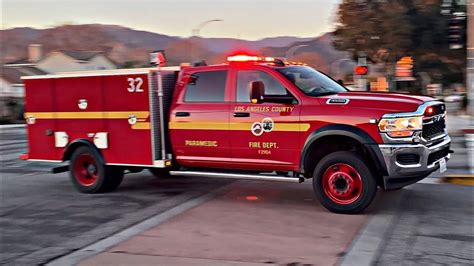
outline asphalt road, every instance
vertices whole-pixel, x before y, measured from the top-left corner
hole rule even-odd
[[[200,196],[229,183],[227,180],[192,178],[157,179],[147,172],[127,175],[124,181],[117,191],[105,194],[89,195],[78,193],[71,185],[67,173],[54,175],[49,172],[52,165],[40,163],[18,161],[18,155],[26,151],[26,146],[24,129],[9,129],[1,131],[0,148],[0,231],[0,264],[39,264],[47,262],[105,238],[119,231],[189,200]],[[469,261],[469,256],[465,253],[472,249],[473,237],[472,188],[444,185],[429,185],[418,184],[396,193],[408,201],[396,209],[398,220],[393,224],[391,232],[384,243],[383,252],[376,257],[378,264],[385,264],[394,258],[404,256],[413,259],[412,263],[423,262],[424,254],[440,254],[427,248],[423,243],[439,246],[439,242],[426,241],[426,238],[439,240],[443,243],[454,243],[455,246],[446,245],[442,254],[452,254],[461,259],[445,260],[462,264]],[[462,171],[465,167],[465,148],[460,138],[454,138],[453,149],[457,152],[448,164],[451,173]],[[381,207],[375,207],[368,213],[373,216],[377,216]],[[414,251],[406,249],[407,245],[417,247]],[[458,231],[452,232],[446,229],[456,227]],[[429,204],[434,197],[436,205]],[[425,227],[426,229],[412,229],[416,227]],[[426,226],[431,220],[433,225]],[[449,246],[454,250],[450,253]],[[405,250],[402,255],[400,250]]]
[[[119,189],[112,193],[90,195],[78,193],[72,186],[67,173],[51,174],[50,170],[53,165],[43,163],[18,161],[18,155],[26,151],[25,133],[23,129],[2,130],[0,145],[1,164],[0,177],[0,264],[21,264],[28,265],[44,263],[88,245],[152,216],[167,210],[190,199],[195,198],[228,183],[227,180],[188,178],[157,179],[147,171],[136,174],[127,175]]]
[[[389,210],[394,216],[389,223],[382,242],[373,261],[372,265],[474,265],[474,187],[445,184],[434,185],[430,184],[415,184],[394,193],[398,200],[398,204],[387,205]]]

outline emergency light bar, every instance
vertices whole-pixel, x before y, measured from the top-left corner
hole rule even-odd
[[[272,65],[285,66],[286,64],[283,59],[271,57],[256,56],[250,55],[238,54],[240,55],[236,55],[228,56],[227,58],[227,62],[230,63],[267,63]]]
[[[232,56],[228,56],[227,59],[228,62],[274,62],[276,61],[275,58],[271,57],[249,56],[251,55],[236,55]]]

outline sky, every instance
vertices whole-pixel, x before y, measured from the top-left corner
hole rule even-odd
[[[219,19],[223,21],[210,23],[201,29],[200,36],[207,37],[228,37],[252,40],[276,36],[290,36],[313,37],[329,31],[333,28],[337,6],[340,0],[176,0],[0,0],[2,13],[0,19],[2,23],[1,28],[24,27],[47,28],[63,24],[87,24],[92,23],[121,25],[135,29],[144,30],[168,35],[185,37],[191,35],[192,30],[205,20]]]

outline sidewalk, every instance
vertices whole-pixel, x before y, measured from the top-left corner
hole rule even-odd
[[[369,217],[365,215],[340,215],[331,213],[324,209],[314,198],[310,182],[303,184],[289,184],[239,181],[232,184],[229,192],[177,216],[162,224],[140,234],[96,256],[83,261],[80,265],[225,265],[302,264],[335,265]]]

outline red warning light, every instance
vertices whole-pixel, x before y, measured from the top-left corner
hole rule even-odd
[[[257,201],[259,198],[256,196],[246,196],[246,200],[251,201]]]
[[[166,64],[166,58],[164,50],[157,50],[150,53],[150,63],[154,65],[165,66]]]
[[[357,75],[367,75],[368,71],[368,68],[365,66],[357,66],[356,68],[355,66],[354,73]]]
[[[433,114],[434,110],[433,107],[428,107],[426,110],[426,114],[430,115]]]
[[[227,59],[228,62],[273,62],[275,59],[272,57],[263,57],[259,56],[245,55],[242,54],[238,55],[228,56]]]

